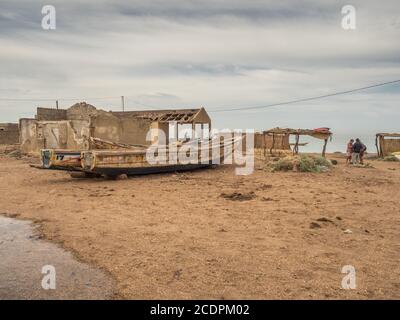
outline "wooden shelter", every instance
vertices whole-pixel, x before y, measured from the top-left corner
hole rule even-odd
[[[287,141],[290,135],[295,135],[295,142],[292,149],[293,154],[298,154],[299,150],[299,146],[306,144],[300,142],[300,135],[306,135],[311,136],[315,138],[324,140],[324,143],[322,152],[322,156],[326,157],[325,156],[328,139],[332,137],[332,133],[329,128],[307,129],[301,129],[281,128],[277,127],[269,130],[263,131],[263,135],[264,141],[267,141],[268,137],[272,137],[272,144],[269,150],[269,153],[272,154],[274,149],[278,148],[283,146],[278,146],[277,143],[282,143],[282,141]],[[267,143],[264,143],[264,156],[266,156],[267,150]]]
[[[400,150],[400,133],[378,133],[376,134],[376,138],[375,145],[376,143],[377,152],[379,157],[384,157],[389,155],[393,152],[399,152]]]

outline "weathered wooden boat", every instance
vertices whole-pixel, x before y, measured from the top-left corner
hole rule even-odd
[[[82,154],[82,150],[56,149],[42,149],[40,154],[41,162],[41,166],[31,165],[34,167],[44,169],[60,170],[73,171],[82,171],[81,160]],[[91,147],[97,150],[121,150],[125,149],[134,150],[145,150],[145,146],[139,145],[132,145],[117,143],[101,139],[90,137],[90,143]]]
[[[223,142],[219,139],[207,140],[193,140],[183,144],[179,143],[168,146],[156,146],[157,151],[153,153],[157,159],[156,163],[150,163],[147,154],[148,148],[101,149],[82,151],[77,151],[49,149],[41,150],[42,168],[56,170],[79,171],[94,175],[102,175],[113,177],[123,174],[133,175],[181,171],[191,170],[209,167],[218,164],[223,163],[225,158],[231,156],[236,145],[242,141],[244,137],[235,137]],[[197,147],[193,157],[189,156],[191,160],[183,161],[176,155],[180,152],[190,153],[190,147]]]
[[[42,163],[41,167],[45,169],[63,170],[72,171],[81,171],[81,151],[66,150],[56,149],[41,149],[41,163]]]

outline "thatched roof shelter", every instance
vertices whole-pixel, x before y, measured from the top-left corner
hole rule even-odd
[[[329,138],[333,135],[329,128],[305,129],[281,128],[279,127],[263,131],[264,139],[268,136],[272,136],[272,145],[270,149],[271,155],[273,150],[275,146],[274,142],[283,136],[287,136],[294,135],[295,137],[295,143],[293,149],[293,154],[298,154],[298,149],[299,145],[303,145],[299,141],[299,137],[302,135],[306,135],[311,136],[315,138],[324,140],[324,144],[322,152],[322,156],[325,156],[326,150],[326,146]],[[264,154],[266,154],[266,149],[264,149]]]

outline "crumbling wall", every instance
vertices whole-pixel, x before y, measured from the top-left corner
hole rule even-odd
[[[67,131],[68,136],[67,143],[67,149],[78,150],[88,150],[90,145],[89,141],[90,133],[90,122],[86,120],[71,120],[68,122]]]
[[[148,119],[143,119],[131,118],[121,118],[121,134],[119,142],[124,143],[131,144],[150,145],[152,141],[146,141],[146,137],[151,127],[152,121]]]
[[[18,124],[14,123],[1,123],[0,126],[0,144],[17,144],[19,141],[19,129]]]
[[[91,137],[98,138],[114,142],[119,142],[120,132],[120,122],[118,117],[114,116],[110,113],[105,112],[100,110],[97,114],[93,115],[90,119],[90,133]]]
[[[22,118],[24,119],[20,119],[19,125],[20,131],[20,138],[19,138],[21,145],[21,152],[24,153],[30,153],[37,152],[40,148],[37,137],[37,120],[35,119],[30,119]]]
[[[67,120],[67,110],[63,109],[45,108],[39,107],[37,108],[37,112],[36,119],[39,121],[54,121]]]
[[[92,105],[88,104],[84,102],[80,102],[75,104],[66,110],[66,119],[71,120],[84,120],[89,121],[91,116],[96,114],[97,113],[97,109]]]
[[[38,153],[42,149],[60,149],[81,150],[85,150],[89,149],[89,122],[84,120],[44,121],[38,121],[35,119],[20,119],[20,131],[21,151],[24,153]]]
[[[67,121],[57,121],[51,122],[45,121],[37,123],[37,139],[41,142],[40,144],[43,148],[56,149],[67,149]]]
[[[131,144],[149,145],[150,141],[146,141],[146,136],[151,126],[152,121],[148,119],[139,119],[132,117],[120,117],[108,112],[99,111],[94,115],[90,119],[91,137],[97,138],[118,143]]]
[[[62,109],[48,108],[38,107],[37,112],[36,119],[39,121],[52,121],[75,120],[88,120],[92,114],[96,113],[97,109],[93,106],[85,102],[81,102],[73,105],[67,109]]]

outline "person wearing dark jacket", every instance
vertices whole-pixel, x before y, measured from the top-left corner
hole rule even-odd
[[[364,164],[363,158],[364,160],[364,155],[367,149],[366,145],[364,144],[360,141],[362,145],[363,146],[361,151],[360,154],[360,164],[364,165],[362,164]]]
[[[360,155],[364,148],[364,146],[361,142],[359,138],[357,138],[355,143],[353,144],[352,149],[352,164],[359,164],[360,162]]]

